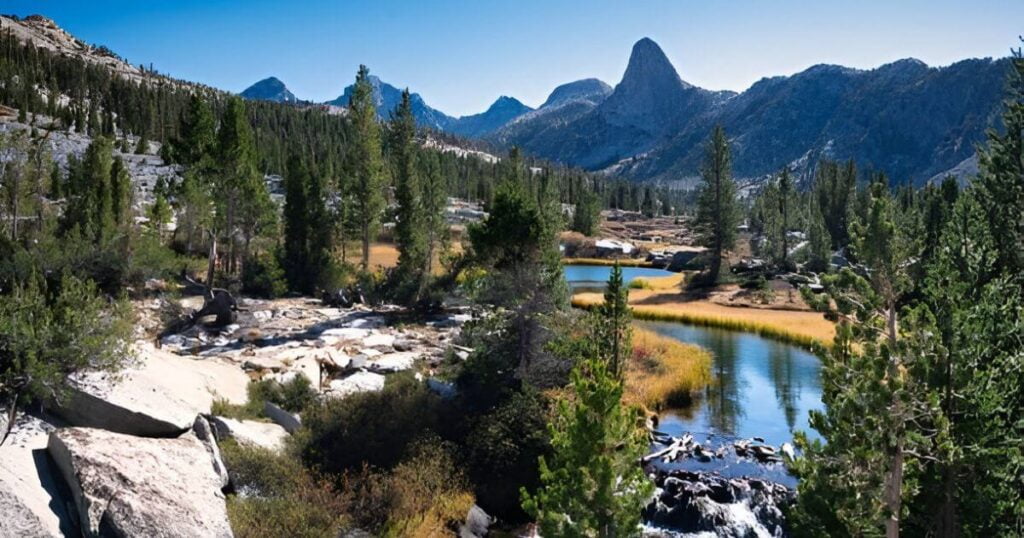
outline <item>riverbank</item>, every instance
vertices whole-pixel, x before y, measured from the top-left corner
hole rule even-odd
[[[562,258],[563,265],[578,265],[601,266],[613,266],[617,264],[623,267],[631,267],[654,268],[661,269],[661,266],[657,266],[645,260],[635,259],[621,259],[589,258]]]
[[[694,300],[675,290],[630,290],[629,301],[635,319],[658,321],[670,321],[749,332],[812,350],[830,347],[835,334],[834,324],[828,321],[820,312],[725,306],[705,300]],[[581,308],[591,308],[603,303],[603,294],[588,292],[572,296],[572,305]]]
[[[694,394],[704,389],[712,380],[711,370],[712,358],[708,351],[698,346],[681,342],[646,329],[634,327],[632,340],[633,354],[626,371],[624,401],[630,404],[641,406],[652,411],[689,405]]]

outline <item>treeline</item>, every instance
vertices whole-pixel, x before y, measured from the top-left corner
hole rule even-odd
[[[861,183],[854,163],[822,162],[809,192],[795,190],[789,171],[784,168],[756,194],[749,207],[751,226],[773,270],[809,269],[820,273],[824,291],[817,295],[804,288],[804,299],[838,323],[836,340],[823,354],[823,412],[811,411],[810,425],[821,434],[821,442],[798,433],[796,442],[803,454],[791,466],[799,478],[797,503],[788,516],[795,536],[1019,536],[1024,526],[1024,253],[1024,61],[1019,50],[1014,53],[1002,121],[1006,131],[990,131],[986,147],[979,149],[980,173],[962,190],[953,178],[916,190],[908,186],[893,190],[883,174],[871,174]],[[731,179],[730,150],[724,132],[718,127],[707,144],[695,223],[698,237],[713,255],[706,281],[719,281],[723,252],[733,249],[743,208]],[[837,271],[829,265],[834,250],[844,254]],[[796,240],[807,245],[794,253]]]

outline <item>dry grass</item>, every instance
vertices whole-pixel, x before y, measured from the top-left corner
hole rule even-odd
[[[643,282],[641,289],[654,290],[674,290],[678,289],[685,279],[685,275],[681,272],[676,274],[658,277],[640,277],[636,278],[631,282]]]
[[[581,265],[604,266],[613,266],[617,263],[623,267],[634,267],[655,268],[652,264],[644,260],[636,259],[621,259],[617,260],[613,259],[597,258],[565,258],[562,260],[564,265]]]
[[[392,268],[396,266],[399,258],[399,252],[396,246],[392,243],[374,243],[370,245],[369,260],[369,265],[371,269],[375,270]],[[346,245],[346,256],[345,261],[350,263],[357,264],[361,261],[361,244],[353,242]],[[433,273],[440,274],[443,269],[439,260],[435,260],[433,266]],[[452,242],[451,247],[453,252],[458,253],[462,251],[461,244],[457,242]]]
[[[711,380],[711,355],[704,349],[645,329],[633,328],[633,354],[626,372],[624,401],[630,404],[641,406],[649,410],[659,410],[668,407],[677,407],[689,404],[694,393],[704,388]]]
[[[817,312],[755,308],[732,307],[701,300],[688,299],[677,292],[650,290],[634,290],[629,294],[634,318],[659,321],[672,321],[749,332],[812,349],[830,346],[835,334],[834,324],[825,319],[823,315]],[[572,296],[573,307],[590,308],[603,302],[603,295],[596,293],[582,293]]]

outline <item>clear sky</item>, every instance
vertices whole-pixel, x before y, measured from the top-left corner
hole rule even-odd
[[[133,63],[151,63],[162,72],[236,92],[269,75],[280,77],[299,98],[321,101],[336,98],[353,79],[360,62],[387,82],[419,92],[429,104],[453,116],[481,112],[500,95],[510,95],[537,107],[557,84],[594,76],[614,85],[620,80],[633,42],[646,35],[660,44],[685,81],[707,88],[742,91],[764,76],[790,74],[822,62],[868,69],[904,57],[916,57],[931,65],[945,65],[966,57],[1005,57],[1024,31],[1024,0],[624,0],[523,0],[355,1],[89,0],[3,1],[0,12],[21,15],[42,13],[85,41],[107,46]]]

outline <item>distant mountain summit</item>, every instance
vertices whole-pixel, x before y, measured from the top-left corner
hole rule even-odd
[[[243,98],[253,100],[259,100],[283,103],[295,103],[298,101],[294,94],[290,91],[282,81],[275,77],[271,76],[257,82],[249,87],[240,94]]]
[[[440,130],[447,130],[454,123],[455,119],[429,106],[418,93],[411,93],[410,100],[413,114],[419,126]],[[392,85],[382,81],[377,76],[371,75],[368,78],[373,90],[373,96],[378,116],[382,119],[387,119],[401,102],[402,90]],[[354,84],[346,87],[341,96],[325,104],[345,107],[348,107],[354,90]]]
[[[533,110],[532,108],[522,103],[513,97],[501,96],[483,113],[458,118],[449,127],[448,131],[467,137],[479,137],[489,133],[499,128],[518,117]]]
[[[588,102],[595,105],[603,101],[612,91],[612,87],[597,78],[588,78],[564,84],[555,88],[539,109],[550,109],[581,101]]]

